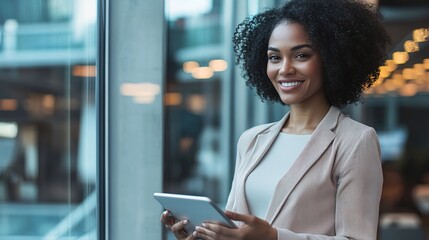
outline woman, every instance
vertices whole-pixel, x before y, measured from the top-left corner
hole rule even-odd
[[[239,229],[230,229],[215,223],[205,223],[188,236],[182,229],[186,221],[174,222],[167,212],[161,216],[161,221],[169,227],[178,239],[245,239],[270,240],[377,239],[378,213],[382,182],[382,175],[379,142],[374,129],[357,122],[342,114],[338,108],[359,101],[363,91],[377,79],[379,66],[384,64],[385,48],[390,39],[382,26],[379,15],[371,7],[362,1],[350,0],[291,0],[280,8],[268,10],[244,21],[237,28],[233,39],[238,62],[242,64],[243,76],[249,85],[254,87],[263,101],[274,101],[290,106],[290,111],[278,122],[257,126],[244,132],[238,142],[235,174],[227,204],[227,216],[238,223]]]

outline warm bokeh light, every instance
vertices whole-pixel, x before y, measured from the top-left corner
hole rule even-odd
[[[417,29],[412,32],[413,40],[406,40],[403,45],[405,51],[397,51],[392,54],[392,59],[386,60],[385,65],[379,67],[380,74],[378,79],[373,85],[373,89],[365,91],[366,94],[370,94],[379,95],[394,91],[405,97],[413,96],[420,92],[429,92],[429,68],[429,58],[424,59],[421,63],[417,63],[410,67],[404,68],[404,65],[398,69],[398,65],[407,63],[410,58],[409,54],[420,50],[419,47],[419,42],[423,42],[429,40],[429,28],[420,28],[422,29]]]
[[[390,74],[391,71],[389,71],[387,66],[381,66],[379,67],[380,73],[380,77],[383,78],[387,78]]]
[[[418,88],[417,84],[410,82],[401,87],[400,91],[399,89],[399,94],[406,97],[415,96],[417,94]]]
[[[186,61],[188,62],[184,62],[182,68],[183,66],[183,71],[187,73],[192,73],[194,69],[199,67],[200,66],[198,62],[194,61]]]
[[[407,52],[414,52],[419,51],[419,47],[418,43],[413,41],[407,40],[406,42],[405,40],[404,46],[404,50]]]
[[[402,64],[406,63],[409,59],[409,56],[407,52],[394,52],[393,55],[393,61],[397,64]]]
[[[388,70],[391,72],[393,72],[395,69],[396,71],[397,65],[393,60],[386,60],[385,66],[387,67],[387,71]]]
[[[170,93],[166,93],[165,98],[165,105],[168,106],[176,106],[181,104],[182,102],[182,95],[181,93],[173,92],[168,92]]]
[[[413,40],[416,42],[423,42],[428,40],[429,36],[429,29],[423,28],[419,28],[421,29],[415,29],[413,32]]]
[[[54,108],[55,102],[55,97],[51,94],[46,94],[48,95],[44,95],[42,99],[42,106],[47,109],[51,109]]]
[[[92,65],[76,65],[78,66],[74,66],[72,72],[73,76],[80,77],[96,77],[96,66]]]
[[[18,105],[17,100],[13,99],[0,99],[0,110],[5,111],[15,111],[17,109]]]
[[[55,103],[55,99],[54,95],[50,94],[47,94],[42,97],[41,102],[43,109],[44,110],[46,114],[52,114],[54,113]]]
[[[218,71],[225,71],[227,69],[228,65],[226,61],[221,59],[217,59],[215,60],[211,60],[209,63],[209,67],[213,69],[213,71],[217,72]]]
[[[402,70],[402,74],[403,78],[407,80],[411,80],[414,79],[414,72],[412,68],[406,68]]]
[[[211,78],[214,74],[212,68],[208,67],[197,67],[199,68],[195,68],[192,72],[192,76],[197,79],[207,79]]]
[[[156,84],[150,83],[123,83],[121,86],[121,93],[125,96],[141,96],[154,95],[158,94],[160,90],[160,86]]]
[[[415,76],[421,76],[425,75],[425,69],[423,64],[414,64],[413,68]]]
[[[398,73],[394,73],[391,80],[394,85],[399,86],[403,85],[405,83],[403,78],[402,75],[403,74]]]
[[[424,59],[423,64],[425,69],[428,70],[429,70],[429,59]]]
[[[379,85],[383,82],[383,78],[379,77],[373,84],[372,87],[375,87]]]
[[[393,81],[389,79],[389,80],[384,83],[384,87],[386,90],[387,91],[392,92],[390,91],[395,91],[397,88],[397,86],[392,82]]]
[[[138,96],[134,97],[134,101],[137,103],[142,104],[148,104],[153,103],[155,99],[155,95],[140,95],[142,96]]]
[[[156,84],[144,82],[142,83],[125,83],[121,85],[120,90],[123,96],[130,96],[134,97],[135,102],[138,103],[146,104],[151,103],[155,100],[155,96],[160,92],[160,86]]]
[[[381,94],[379,95],[384,94],[387,92],[384,87],[384,85],[379,85],[375,90],[374,92],[377,94]]]
[[[188,96],[186,101],[187,107],[187,109],[196,114],[200,114],[205,110],[206,106],[206,97],[200,94],[193,94]]]

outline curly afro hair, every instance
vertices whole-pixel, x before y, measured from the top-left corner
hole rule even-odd
[[[242,70],[242,75],[246,80],[247,85],[255,88],[262,101],[282,102],[266,73],[267,63],[267,49],[270,36],[275,27],[281,23],[287,21],[301,24],[307,33],[312,45],[320,51],[324,69],[323,84],[329,104],[340,108],[346,105],[361,100],[363,91],[370,86],[377,80],[379,73],[379,66],[384,65],[386,54],[386,47],[390,42],[390,38],[383,26],[381,15],[369,4],[361,0],[291,0],[281,7],[267,10],[252,17],[247,18],[237,26],[233,37],[234,49],[237,64],[241,64]]]

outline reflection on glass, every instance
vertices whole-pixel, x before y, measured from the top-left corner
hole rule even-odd
[[[222,39],[223,31],[223,1],[215,0],[206,1],[194,0],[180,1],[181,8],[175,6],[179,1],[166,1],[168,28],[168,58],[165,103],[166,112],[165,127],[165,136],[164,191],[208,196],[219,203],[227,199],[220,199],[228,190],[220,184],[221,179],[229,179],[228,171],[223,167],[229,159],[221,156],[220,141],[221,123],[220,125],[222,72],[226,70],[228,64],[222,54],[225,44]]]
[[[13,1],[0,1],[0,239],[76,239],[80,237],[84,239],[97,239],[96,228],[96,135],[95,94],[96,68],[95,64],[96,52],[96,0],[77,0],[73,1],[53,0],[30,1],[17,0]]]

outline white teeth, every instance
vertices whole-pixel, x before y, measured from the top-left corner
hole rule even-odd
[[[281,82],[281,85],[284,87],[290,87],[298,85],[303,83],[303,81],[297,81],[293,82]]]

